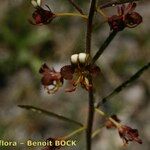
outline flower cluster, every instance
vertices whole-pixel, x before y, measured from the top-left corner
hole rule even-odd
[[[89,90],[93,87],[92,86],[89,82],[88,76],[90,75],[92,76],[96,76],[100,73],[100,69],[99,67],[95,65],[91,65],[89,64],[90,56],[88,54],[84,53],[79,53],[81,54],[75,54],[71,56],[71,65],[68,65],[61,68],[61,74],[64,79],[69,80],[72,86],[72,87],[66,90],[70,92],[73,91],[74,91],[79,84],[80,83],[83,88],[87,90]]]
[[[36,2],[36,0],[32,0],[31,2],[35,9],[35,10],[32,15],[32,16],[34,20],[34,22],[30,20],[29,20],[31,24],[35,25],[46,24],[50,23],[56,16],[55,15],[51,10],[49,7],[49,6],[46,5],[46,8],[47,6],[48,10],[43,9],[41,6],[41,0],[37,0]]]
[[[113,121],[109,119],[105,122],[105,125],[108,129],[113,128],[117,128],[118,130],[119,135],[123,141],[124,144],[127,144],[131,141],[135,141],[139,143],[140,144],[142,144],[142,141],[139,137],[138,130],[136,129],[134,129],[128,126],[120,124],[121,121],[120,120],[116,115],[114,115],[110,117],[112,118],[110,119],[113,119]],[[114,123],[115,122],[117,123]]]
[[[49,93],[54,93],[63,85],[63,81],[66,80],[68,80],[71,85],[71,87],[65,90],[68,92],[70,92],[75,91],[75,90],[79,84],[84,88],[84,89],[89,90],[93,87],[92,86],[89,82],[88,76],[96,76],[100,73],[100,69],[98,66],[94,65],[90,65],[90,57],[88,54],[84,53],[78,53],[80,54],[75,54],[71,56],[71,64],[69,65],[63,66],[60,70],[60,72],[56,72],[53,68],[49,68],[46,64],[42,65],[42,66],[39,71],[43,76],[41,80],[42,83]]]
[[[110,29],[116,31],[116,32],[121,31],[126,27],[133,28],[137,26],[142,22],[142,18],[140,14],[134,11],[136,7],[136,3],[129,3],[128,6],[123,5],[119,7],[118,5],[118,14],[116,15],[114,15],[110,17],[108,17],[108,23],[110,27]]]

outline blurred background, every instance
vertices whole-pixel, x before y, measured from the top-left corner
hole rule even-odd
[[[65,17],[54,19],[50,25],[38,26],[31,25],[28,21],[32,16],[34,9],[28,0],[0,0],[0,139],[4,139],[18,141],[25,141],[29,139],[38,140],[44,140],[50,137],[61,137],[66,135],[78,128],[77,126],[34,112],[21,109],[17,105],[21,104],[26,105],[31,105],[55,112],[82,122],[86,124],[86,119],[88,99],[87,93],[84,89],[78,88],[75,92],[69,93],[64,92],[65,87],[60,89],[58,93],[53,95],[48,95],[41,85],[40,80],[39,67],[45,62],[50,66],[58,70],[63,66],[70,63],[70,55],[75,53],[84,52],[85,44],[86,24],[81,18]],[[103,74],[95,79],[95,89],[96,87],[95,97],[97,101],[109,93],[116,87],[131,76],[145,64],[149,61],[150,51],[150,10],[149,8],[150,2],[145,0],[139,3],[137,10],[143,17],[143,23],[137,27],[132,29],[126,29],[118,35],[104,53],[97,63],[100,67]],[[133,142],[125,148],[122,147],[123,144],[116,130],[108,130],[104,128],[101,131],[93,140],[93,150],[120,150],[124,149],[131,150],[149,150],[150,144],[150,121],[149,117],[150,111],[150,106],[149,102],[150,94],[150,72],[148,69],[140,78],[129,87],[114,97],[109,102],[104,105],[103,109],[110,114],[117,114],[124,124],[138,129],[143,142],[142,146]],[[93,34],[92,50],[93,55],[109,34],[109,27],[104,21],[103,17],[97,14],[94,21],[95,26]],[[69,4],[67,0],[45,0],[45,3],[49,5],[53,12],[75,12],[74,8]],[[78,141],[77,147],[61,148],[72,150],[85,150],[85,138],[83,133],[71,138]],[[101,116],[96,115],[95,120],[94,129],[101,127],[104,121]],[[76,0],[87,14],[90,1],[84,1]],[[110,15],[115,13],[115,8],[108,8],[103,11],[107,14]],[[27,150],[29,148],[24,146],[19,146],[14,150]],[[12,147],[0,147],[2,149],[12,150]],[[40,149],[36,147],[31,149],[35,150]]]

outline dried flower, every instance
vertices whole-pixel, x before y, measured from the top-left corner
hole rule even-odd
[[[39,74],[40,72],[43,76],[41,80],[42,83],[47,90],[49,94],[54,93],[61,87],[63,83],[63,79],[60,73],[55,71],[53,68],[49,68],[46,64],[43,64],[39,71]]]
[[[94,65],[89,65],[89,55],[85,53],[81,53],[79,54],[75,54],[71,56],[71,65],[69,65],[62,67],[60,72],[62,77],[66,80],[69,80],[72,87],[66,90],[67,92],[71,92],[75,90],[79,84],[80,82],[80,84],[84,89],[89,90],[93,87],[92,86],[89,82],[88,78],[89,74],[93,76],[95,76],[99,74],[100,72],[100,68],[98,66]]]
[[[123,125],[119,127],[118,130],[120,136],[125,144],[128,144],[129,141],[135,141],[139,143],[140,144],[142,144],[142,141],[139,137],[138,130],[137,129],[133,129],[130,127]]]
[[[118,14],[116,15],[114,15],[108,18],[108,23],[110,27],[110,29],[116,31],[116,32],[121,31],[126,27],[133,28],[137,26],[142,22],[142,18],[140,14],[136,12],[134,12],[134,10],[136,7],[136,3],[129,3],[127,7],[123,4],[120,8],[118,5]]]
[[[48,9],[48,10],[43,9],[40,5],[40,2],[37,2],[37,3],[34,1],[32,1],[33,6],[35,7],[35,11],[33,12],[32,16],[34,20],[34,22],[33,22],[30,20],[29,20],[31,24],[37,25],[42,24],[47,24],[51,22],[56,16],[55,15],[47,5],[46,5]]]
[[[121,122],[116,115],[112,115],[110,120],[110,118],[108,118],[105,124],[106,128],[108,129],[113,128],[117,128],[118,130],[118,132],[123,141],[124,144],[128,144],[129,141],[135,141],[139,143],[140,144],[142,144],[142,141],[139,137],[138,130],[136,129],[132,129],[131,127],[124,125],[121,124],[120,122]]]

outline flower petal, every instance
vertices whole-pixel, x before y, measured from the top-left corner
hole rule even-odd
[[[96,76],[99,74],[100,74],[101,71],[99,67],[95,65],[91,65],[93,66],[90,66],[89,71],[91,75],[95,77]]]
[[[67,65],[63,67],[62,67],[60,71],[62,77],[67,80],[71,80],[73,77],[74,69],[71,65]]]

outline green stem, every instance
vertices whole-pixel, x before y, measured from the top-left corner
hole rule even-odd
[[[55,16],[58,17],[56,16],[60,17],[71,16],[76,17],[80,17],[87,20],[88,17],[85,15],[84,15],[77,13],[56,13]]]
[[[82,127],[80,128],[79,128],[76,130],[67,135],[62,138],[64,139],[68,139],[77,134],[85,130],[86,128],[87,127]]]
[[[93,138],[100,133],[102,129],[104,126],[102,126],[102,127],[96,130],[92,133],[92,138]]]
[[[112,118],[110,117],[102,111],[99,109],[95,108],[95,111],[102,116],[107,117],[116,127],[120,127],[122,125],[116,121]]]

